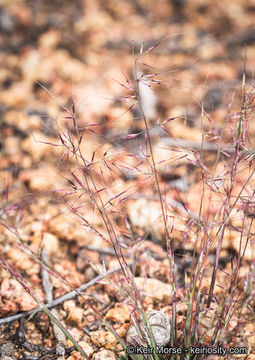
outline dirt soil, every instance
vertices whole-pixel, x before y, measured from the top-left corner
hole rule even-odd
[[[0,243],[1,255],[31,288],[42,302],[49,299],[43,279],[47,276],[40,265],[44,247],[48,264],[59,276],[48,275],[53,300],[89,282],[105,270],[116,269],[119,264],[103,219],[89,192],[82,188],[87,178],[82,171],[82,157],[72,152],[72,141],[77,141],[83,128],[83,138],[79,145],[87,165],[93,163],[95,185],[89,178],[87,186],[107,212],[117,231],[118,244],[130,265],[138,288],[142,288],[145,310],[161,310],[168,314],[172,311],[172,282],[161,214],[161,207],[148,157],[148,140],[145,135],[143,119],[132,90],[137,76],[143,78],[140,93],[148,121],[159,179],[159,185],[164,199],[176,255],[177,309],[177,344],[183,343],[187,305],[182,299],[185,285],[184,273],[192,274],[192,258],[198,256],[196,239],[205,237],[186,219],[184,205],[188,203],[193,220],[199,217],[202,193],[201,170],[194,155],[187,147],[199,152],[204,140],[203,162],[208,173],[216,167],[223,174],[228,159],[214,149],[215,142],[231,150],[231,130],[226,119],[240,111],[244,68],[246,76],[246,85],[252,93],[255,64],[255,0],[157,0],[78,0],[72,1],[0,0],[0,190],[1,194]],[[105,279],[94,283],[81,294],[60,302],[56,309],[59,318],[91,359],[117,358],[124,354],[116,339],[102,324],[98,313],[108,321],[122,338],[126,336],[132,311],[121,272],[115,271]],[[1,319],[32,310],[38,305],[17,281],[1,267],[0,277],[0,359],[82,359],[69,340],[65,340],[62,349],[47,315],[39,312],[32,316],[1,324]],[[214,294],[219,299],[225,298],[229,292],[228,274],[232,273],[240,246],[238,229],[242,227],[243,208],[236,206],[232,211],[230,225],[225,232]],[[255,359],[254,290],[243,311],[233,315],[227,325],[229,336],[224,341],[229,346],[244,346],[249,350],[247,355],[226,357],[230,359]],[[255,284],[253,243],[251,238],[245,253],[237,280],[235,299],[242,300],[249,273],[252,290]],[[203,211],[210,220],[222,203],[221,193],[214,194],[208,186],[204,191]],[[207,334],[204,342],[209,344],[214,330],[211,321],[217,310],[217,302],[213,302],[201,322],[201,329]],[[213,244],[201,287],[205,294],[209,292],[216,249]],[[236,197],[252,168],[243,164],[238,172],[233,193]],[[251,149],[254,142],[254,120],[248,129]],[[135,60],[141,50],[143,54],[135,73]],[[72,119],[74,107],[79,134]],[[254,194],[253,177],[249,194]],[[253,219],[253,212],[249,209],[249,219]],[[207,359],[219,359],[223,357],[212,356]]]

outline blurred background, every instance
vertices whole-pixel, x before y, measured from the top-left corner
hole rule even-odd
[[[255,55],[255,4],[253,0],[216,0],[212,2],[204,0],[104,0],[46,1],[36,0],[14,0],[10,1],[0,0],[0,76],[1,128],[8,126],[27,135],[36,129],[50,135],[50,119],[58,117],[59,105],[68,105],[75,94],[80,119],[86,122],[105,121],[105,130],[118,134],[111,122],[118,118],[129,105],[116,101],[116,97],[124,95],[126,90],[114,80],[125,83],[127,77],[132,80],[134,67],[133,44],[136,53],[144,41],[144,50],[161,41],[157,47],[141,60],[151,67],[141,65],[141,70],[145,73],[157,73],[164,85],[163,87],[154,86],[154,90],[157,96],[157,113],[161,116],[171,117],[185,114],[187,124],[195,125],[201,109],[200,104],[204,98],[204,108],[209,113],[214,112],[214,120],[222,119],[222,106],[229,101],[234,90],[238,90],[246,58],[247,77],[252,81]],[[125,116],[128,128],[131,121],[128,110]],[[40,85],[51,92],[52,98]],[[122,131],[128,131],[122,123]]]
[[[142,50],[138,65],[139,76],[148,76],[144,100],[151,128],[159,121],[171,118],[176,120],[167,123],[166,128],[171,138],[190,140],[198,147],[201,140],[201,117],[202,103],[205,112],[202,127],[206,132],[206,140],[217,139],[225,122],[227,111],[239,111],[241,100],[241,87],[244,69],[246,73],[246,84],[252,88],[255,65],[255,4],[253,0],[216,0],[212,2],[204,0],[132,0],[82,0],[68,1],[14,0],[10,1],[0,0],[0,94],[1,190],[12,184],[14,180],[33,191],[49,190],[55,181],[55,167],[59,162],[59,152],[43,143],[54,143],[60,129],[66,122],[67,111],[75,98],[78,123],[80,127],[92,124],[93,129],[87,134],[84,150],[90,153],[106,142],[123,145],[123,135],[140,132],[144,126],[141,116],[134,103],[132,88],[135,76],[134,69],[135,59]],[[134,152],[137,145],[134,141],[129,148]],[[95,137],[95,133],[103,137]]]
[[[166,125],[170,137],[195,141],[198,147],[201,140],[201,116],[202,102],[206,114],[202,127],[211,129],[207,132],[208,140],[217,138],[224,124],[230,103],[232,114],[240,109],[242,76],[245,67],[247,84],[252,88],[255,65],[255,4],[253,0],[216,0],[212,2],[204,0],[104,0],[46,1],[36,0],[0,0],[0,94],[1,190],[18,181],[17,188],[24,185],[31,191],[49,190],[56,177],[55,167],[59,162],[59,152],[43,143],[54,143],[60,128],[66,121],[67,112],[75,98],[78,123],[80,127],[93,123],[93,129],[86,138],[85,151],[99,148],[105,142],[123,143],[121,137],[128,133],[136,133],[143,129],[141,115],[134,105],[132,86],[134,79],[134,63],[142,45],[143,54],[139,63],[139,76],[153,74],[148,78],[150,87],[145,95],[146,107],[151,126],[170,117],[176,120]],[[131,142],[130,148],[135,151],[136,144]],[[104,138],[95,138],[93,131]]]

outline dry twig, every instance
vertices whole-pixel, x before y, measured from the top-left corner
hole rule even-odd
[[[65,354],[65,347],[66,339],[65,335],[61,330],[55,323],[51,321],[53,329],[53,332],[57,342],[56,349],[56,353],[60,355],[60,356],[64,356]],[[53,298],[53,288],[48,271],[43,267],[42,266],[41,273],[43,286],[47,303],[51,303],[54,299]],[[48,261],[48,257],[46,248],[42,248],[42,258],[43,260],[47,265]],[[59,319],[58,311],[55,307],[52,311],[53,315],[58,319]]]
[[[79,292],[85,291],[88,288],[94,285],[101,280],[110,275],[121,270],[120,266],[116,267],[116,268],[106,271],[105,274],[99,275],[94,278],[87,283],[82,285],[78,288],[50,302],[45,304],[46,308],[50,309],[57,306],[65,301],[70,300],[78,296]],[[39,307],[38,307],[34,309],[26,312],[20,313],[0,319],[0,325],[5,323],[9,323],[17,320],[23,317],[27,317],[32,315],[32,316],[39,311],[43,310]],[[131,263],[128,265],[130,266],[133,264]]]

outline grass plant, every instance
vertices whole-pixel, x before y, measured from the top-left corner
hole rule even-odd
[[[184,273],[185,282],[181,294],[176,278],[176,268],[175,264],[176,250],[172,232],[172,226],[169,220],[173,216],[180,216],[167,206],[166,196],[161,189],[157,162],[154,155],[151,131],[160,127],[168,133],[166,125],[171,121],[174,127],[174,118],[153,123],[146,118],[146,114],[140,94],[140,83],[150,87],[161,84],[158,71],[148,75],[139,75],[139,67],[153,68],[142,61],[143,56],[149,54],[158,44],[145,51],[142,45],[139,55],[134,53],[134,81],[127,79],[122,85],[128,95],[121,99],[131,101],[130,107],[138,106],[141,112],[144,128],[140,133],[127,134],[124,138],[128,141],[143,135],[145,140],[145,146],[141,148],[142,156],[127,153],[125,149],[117,150],[115,154],[108,148],[98,160],[96,149],[90,159],[83,153],[81,145],[84,140],[84,134],[90,132],[95,135],[94,129],[97,124],[92,123],[85,126],[80,126],[74,97],[70,110],[65,106],[66,129],[58,129],[58,143],[52,145],[61,147],[64,152],[59,164],[68,172],[69,188],[58,192],[71,213],[75,215],[85,228],[94,233],[113,248],[121,270],[120,287],[127,297],[132,308],[130,316],[137,329],[141,343],[154,348],[153,354],[147,357],[158,360],[160,356],[156,352],[156,344],[152,329],[149,323],[141,294],[137,287],[127,259],[123,253],[122,234],[119,228],[119,221],[127,222],[127,216],[123,212],[121,206],[133,196],[125,189],[120,192],[113,192],[112,184],[104,180],[121,176],[124,168],[139,174],[143,182],[152,185],[159,199],[164,230],[164,238],[169,260],[169,268],[172,290],[171,338],[169,346],[186,348],[203,346],[212,347],[221,346],[226,348],[238,338],[244,310],[251,309],[254,293],[253,289],[255,276],[254,261],[251,261],[250,270],[245,279],[240,280],[239,274],[244,261],[244,254],[253,238],[253,223],[255,215],[252,210],[254,191],[249,186],[255,171],[252,141],[249,137],[249,125],[253,115],[255,93],[252,88],[247,91],[244,71],[240,111],[234,114],[228,113],[223,127],[212,140],[218,150],[214,166],[209,168],[203,146],[206,133],[203,122],[207,115],[201,107],[202,138],[200,150],[194,149],[184,149],[193,156],[193,164],[199,172],[202,189],[199,214],[194,218],[187,202],[182,205],[187,211],[182,217],[184,225],[183,233],[189,238],[191,228],[195,239],[190,270]],[[1,266],[25,288],[41,308],[61,329],[72,342],[82,356],[88,358],[84,351],[60,322],[51,313],[19,274],[1,255],[0,258]],[[231,272],[221,269],[220,263],[223,243],[229,229],[234,232],[240,245],[238,253],[233,255]],[[19,235],[8,223],[8,216],[16,207],[5,205],[2,210],[1,224],[13,232],[21,248],[36,262],[43,266],[54,276],[61,276],[41,260],[40,254],[33,253]],[[178,300],[184,302],[187,306],[182,340],[177,335],[178,314],[177,309]],[[103,232],[87,219],[84,210],[88,205],[101,217],[105,231]],[[205,190],[210,188],[210,196],[216,195],[220,197],[221,203],[214,212],[203,207],[209,192]],[[111,331],[125,350],[127,344],[101,315],[97,314],[107,329]],[[207,357],[203,355],[195,355],[189,352],[174,356],[170,359],[181,359],[194,360]],[[238,180],[239,171],[244,168],[248,169],[248,175],[236,194],[235,190]],[[225,271],[226,281],[221,293],[215,292],[217,285],[217,275]],[[232,223],[232,213],[237,209],[240,215],[241,226],[235,227]],[[205,271],[211,268],[211,280],[209,289],[204,288]],[[143,334],[139,326],[140,317],[146,325],[147,334]],[[210,325],[206,331],[202,325],[207,313]],[[135,158],[136,165],[128,165],[125,156]],[[218,174],[218,164],[224,157],[224,169]],[[239,317],[240,321],[230,328],[231,319]],[[127,228],[128,236],[135,242],[134,233]],[[212,126],[208,133],[212,133],[216,128],[211,120]],[[213,264],[209,258],[215,250],[215,254]],[[141,356],[132,355],[131,359],[141,359]],[[248,320],[254,319],[254,314],[252,310]],[[244,289],[240,293],[240,285]],[[146,165],[147,171],[143,173]],[[102,268],[98,269],[103,274]],[[119,160],[123,153],[124,157]]]

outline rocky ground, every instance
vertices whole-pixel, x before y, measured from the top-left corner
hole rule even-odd
[[[177,344],[183,343],[187,306],[182,299],[185,286],[184,271],[192,275],[192,257],[197,258],[201,241],[207,236],[212,240],[210,253],[201,286],[202,291],[209,292],[217,244],[217,227],[212,226],[206,235],[194,225],[201,214],[201,197],[204,217],[211,221],[224,202],[225,181],[221,182],[233,153],[233,133],[241,107],[243,74],[245,69],[249,108],[247,112],[251,119],[247,134],[249,151],[239,165],[231,195],[231,201],[239,197],[243,200],[234,204],[225,230],[214,294],[220,301],[226,297],[230,285],[228,276],[233,272],[233,265],[246,244],[240,241],[240,229],[244,229],[244,221],[250,221],[250,236],[237,278],[235,299],[248,302],[244,308],[236,310],[227,326],[230,336],[227,340],[228,346],[245,346],[248,350],[248,356],[228,356],[229,359],[255,359],[254,293],[251,289],[250,299],[243,300],[247,282],[254,288],[253,207],[243,209],[244,196],[253,196],[254,186],[252,151],[254,142],[253,99],[253,74],[255,67],[255,1],[160,0],[156,2],[143,0],[78,0],[74,1],[4,0],[0,2],[0,147],[0,183],[1,199],[0,248],[2,256],[14,267],[42,301],[47,300],[47,292],[42,280],[46,276],[38,262],[42,257],[42,248],[46,249],[47,262],[60,276],[49,275],[55,299],[92,280],[104,269],[114,269],[118,264],[104,221],[96,204],[100,202],[117,230],[118,243],[131,266],[137,287],[143,290],[145,310],[160,310],[170,315],[172,310],[172,279],[164,236],[165,230],[161,215],[161,206],[148,156],[149,148],[141,112],[134,96],[133,85],[137,76],[141,79],[139,86],[141,103],[147,117],[159,180],[176,257],[176,280],[178,288],[177,311]],[[90,357],[99,360],[123,355],[121,345],[99,320],[94,308],[112,325],[121,338],[125,337],[130,324],[131,304],[127,300],[121,272],[115,271],[104,280],[93,284],[83,294],[61,302],[56,308],[61,321]],[[0,345],[1,359],[78,359],[82,358],[68,339],[65,344],[65,354],[56,354],[56,335],[47,316],[41,312],[32,317],[1,324],[2,318],[33,309],[37,305],[22,286],[1,267],[0,274]],[[210,342],[214,328],[211,322],[218,308],[213,303],[201,321],[201,331],[206,331],[205,344]],[[207,184],[202,191],[202,177],[204,173],[218,176],[215,191]],[[91,166],[94,183],[81,172],[84,164]],[[83,128],[83,137],[79,145],[83,158],[73,150],[72,145],[79,140]],[[72,118],[74,103],[79,134]],[[138,68],[135,72],[135,60],[141,50]],[[200,164],[197,156],[204,144]],[[247,180],[245,193],[239,194]]]

